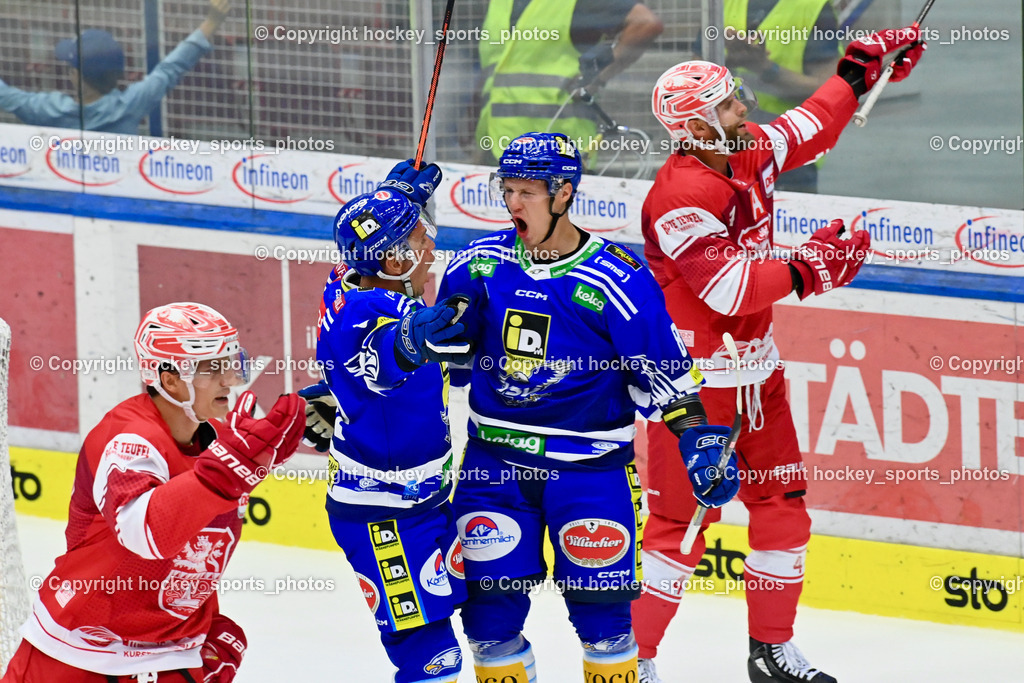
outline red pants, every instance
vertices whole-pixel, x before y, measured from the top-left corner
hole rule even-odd
[[[23,639],[0,683],[140,683],[134,676],[115,676],[85,671],[71,666],[52,658],[37,649],[27,641]],[[156,683],[202,683],[204,675],[201,667],[196,669],[159,672]]]
[[[751,431],[748,419],[750,404],[745,405],[742,430],[738,443],[740,490],[737,496],[749,511],[748,541],[752,551],[743,564],[750,636],[763,642],[778,643],[790,641],[803,579],[803,565],[811,523],[801,496],[806,487],[806,477],[781,372],[775,372],[761,388],[762,429]],[[648,423],[648,505],[651,513],[644,530],[643,547],[644,594],[633,603],[632,618],[641,658],[653,658],[668,625],[677,610],[682,594],[705,550],[703,529],[722,518],[720,509],[709,510],[692,552],[684,557],[678,549],[697,505],[678,448],[678,439],[661,423]],[[732,424],[735,408],[735,389],[703,388],[700,395],[711,424]],[[741,567],[730,568],[731,573],[739,573]]]

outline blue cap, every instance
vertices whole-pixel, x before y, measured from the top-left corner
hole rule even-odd
[[[87,29],[81,33],[81,49],[79,49],[79,39],[66,39],[59,42],[55,50],[56,58],[79,70],[86,81],[101,81],[111,73],[120,74],[124,72],[125,58],[123,48],[109,32],[97,29]]]

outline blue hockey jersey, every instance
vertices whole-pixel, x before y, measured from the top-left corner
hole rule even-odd
[[[333,270],[323,292],[318,329],[317,356],[324,377],[339,406],[329,456],[328,512],[346,519],[368,521],[398,517],[415,506],[442,504],[450,492],[452,456],[448,417],[449,374],[445,363],[430,363],[410,373],[398,367],[393,352],[398,319],[421,304],[403,294],[375,288],[358,288],[358,274],[341,264]]]
[[[703,381],[665,308],[664,296],[648,269],[627,248],[586,233],[577,252],[554,263],[534,263],[513,230],[504,230],[474,241],[452,259],[440,288],[439,301],[455,293],[468,294],[473,299],[462,319],[477,345],[470,376],[470,441],[508,461],[533,467],[614,467],[631,459],[636,409],[649,419],[661,419],[661,409],[685,394],[697,391]]]

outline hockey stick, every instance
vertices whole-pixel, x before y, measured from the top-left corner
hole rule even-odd
[[[427,98],[424,116],[414,164],[415,168],[420,169],[427,138],[437,88],[448,35],[449,28],[455,0],[447,0],[441,36],[438,44],[433,72]]]
[[[866,124],[868,116],[894,72],[894,64],[899,63],[910,49],[910,45],[899,52],[896,56],[887,66],[871,91],[866,101],[859,111],[854,114],[853,120],[858,127],[862,127]],[[911,28],[917,29],[933,5],[934,0],[927,0],[924,6]]]
[[[722,451],[717,466],[718,475],[709,490],[713,489],[724,477],[724,471],[730,457],[735,450],[742,424],[742,387],[740,383],[739,354],[736,344],[730,333],[726,332],[723,336],[723,341],[733,361],[735,368],[737,388],[736,393],[736,412],[726,447]],[[700,530],[708,508],[702,505],[698,505],[688,527],[680,546],[681,555],[688,555],[692,550],[693,545]]]

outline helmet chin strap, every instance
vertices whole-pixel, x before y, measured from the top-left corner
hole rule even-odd
[[[380,269],[376,275],[382,279],[402,282],[406,295],[414,299],[419,298],[415,295],[411,280],[411,273],[418,267],[420,260],[415,251],[410,248],[411,255],[409,261],[413,264],[402,273],[398,275],[390,275],[385,273]]]
[[[159,395],[172,404],[182,409],[187,417],[193,422],[199,424],[207,421],[205,420],[200,420],[195,413],[193,407],[195,399],[195,391],[191,380],[185,381],[189,394],[189,400],[184,402],[175,399],[169,394],[159,382],[153,386]]]
[[[555,196],[551,196],[549,199],[549,213],[551,217],[549,228],[543,240],[542,240],[537,244],[542,244],[552,237],[555,229],[560,218],[566,214],[572,203],[573,199],[572,197],[569,198],[562,212],[558,213],[554,211]]]

